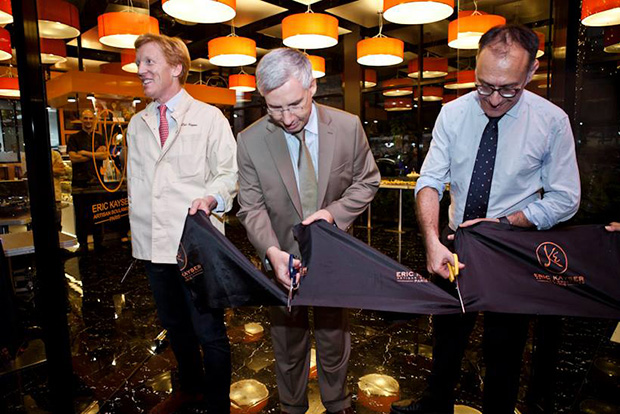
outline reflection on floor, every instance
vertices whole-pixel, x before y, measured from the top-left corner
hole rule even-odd
[[[156,339],[162,330],[158,322],[143,267],[139,263],[121,285],[120,280],[131,261],[130,246],[121,243],[106,251],[68,259],[65,265],[70,296],[69,313],[79,413],[145,413],[169,392],[175,379],[174,358],[167,344]],[[390,402],[399,398],[417,398],[425,387],[431,364],[431,322],[428,316],[398,315],[367,311],[351,310],[352,341],[349,378],[357,414],[368,414],[389,407]],[[529,340],[525,354],[518,408],[522,413],[545,412],[527,403],[531,398],[539,405],[548,404],[546,412],[561,413],[577,412],[592,413],[619,412],[608,406],[618,405],[620,346],[608,340],[616,322],[595,319],[555,318],[547,326],[560,326],[560,354],[555,377],[533,376],[532,363],[533,340]],[[233,383],[237,383],[235,398],[239,404],[252,404],[263,413],[278,413],[277,394],[267,312],[266,308],[245,308],[227,311],[227,323],[232,344]],[[49,405],[45,387],[45,363],[0,376],[0,412],[17,413],[46,413]],[[356,236],[413,269],[424,270],[424,256],[420,237],[414,229],[402,235],[379,228],[369,231],[361,228],[356,230]],[[480,409],[483,369],[481,358],[481,323],[475,329],[463,366],[463,374],[458,387],[458,403]],[[254,254],[240,225],[233,219],[226,235],[247,255]],[[309,389],[310,413],[323,413],[316,380],[311,378]],[[41,354],[41,341],[33,340],[23,352],[22,360]],[[238,389],[252,387],[255,396],[239,395]],[[187,409],[185,413],[203,413],[198,407]],[[256,383],[238,382],[252,379],[264,385],[266,389]],[[28,334],[36,339],[35,329]]]

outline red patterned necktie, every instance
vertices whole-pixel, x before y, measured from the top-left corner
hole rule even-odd
[[[160,136],[161,146],[163,147],[168,137],[169,133],[169,127],[168,122],[166,116],[166,111],[167,107],[163,104],[159,106],[160,116],[159,132]]]

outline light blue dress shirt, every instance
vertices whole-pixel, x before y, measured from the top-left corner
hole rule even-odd
[[[169,130],[168,138],[174,136],[177,132],[178,125],[172,116],[173,111],[174,112],[178,105],[182,95],[187,92],[182,88],[179,92],[170,99],[165,104],[167,108],[165,113],[168,124]],[[225,211],[225,202],[223,198],[218,194],[210,194],[215,198],[217,202],[217,207],[212,211],[216,213],[221,213]],[[155,116],[157,120],[157,126],[159,131],[160,121],[160,104],[155,106],[156,110]]]
[[[572,217],[578,210],[580,199],[580,183],[573,135],[568,117],[565,112],[550,102],[526,90],[515,105],[501,119],[498,125],[499,131],[498,146],[487,214],[487,218],[498,218],[520,211],[540,230],[547,229]],[[463,220],[463,214],[472,173],[481,137],[488,120],[480,105],[478,93],[474,91],[444,106],[439,115],[433,131],[433,138],[416,186],[416,195],[423,187],[433,187],[442,197],[446,183],[450,183],[449,227],[455,230]]]
[[[305,132],[305,141],[311,156],[314,169],[317,180],[318,182],[318,163],[319,143],[317,110],[315,105],[313,102],[309,120],[304,128]],[[299,191],[299,177],[298,166],[299,152],[301,143],[297,137],[284,131],[285,136],[293,168],[298,189]]]

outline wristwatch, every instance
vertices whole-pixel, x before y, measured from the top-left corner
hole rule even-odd
[[[499,222],[503,224],[506,224],[511,225],[511,223],[507,217],[505,216],[503,216],[499,218]]]

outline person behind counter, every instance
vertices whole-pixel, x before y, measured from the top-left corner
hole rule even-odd
[[[425,244],[428,271],[453,290],[455,286],[444,282],[449,276],[448,264],[454,266],[454,258],[448,247],[456,229],[483,220],[505,223],[514,226],[544,230],[572,217],[578,210],[580,198],[580,183],[573,136],[568,115],[557,106],[525,89],[539,65],[536,57],[538,38],[532,30],[522,25],[504,25],[491,28],[480,40],[476,64],[476,90],[444,106],[436,121],[430,148],[422,167],[415,191],[418,217]],[[516,405],[522,355],[527,336],[530,317],[525,315],[484,312],[483,354],[486,367],[484,382],[483,412],[487,414],[513,414]],[[392,404],[392,413],[426,413],[449,414],[454,412],[455,388],[459,378],[462,358],[477,317],[477,313],[433,316],[433,363],[428,387],[420,400],[410,404],[398,403]],[[439,226],[439,202],[447,182],[450,182],[449,227],[440,238]]]
[[[236,144],[228,121],[219,109],[194,99],[183,87],[189,73],[190,57],[186,44],[180,39],[146,33],[136,40],[136,62],[145,95],[154,101],[132,118],[127,129],[128,155],[128,195],[133,257],[144,261],[147,274],[161,323],[167,331],[172,349],[177,361],[180,387],[151,410],[150,414],[165,414],[177,412],[189,403],[203,403],[210,413],[227,413],[231,410],[229,396],[231,374],[230,347],[224,323],[224,309],[215,309],[202,313],[198,312],[184,283],[177,264],[177,253],[187,213],[194,214],[200,209],[208,215],[230,211],[237,188]],[[212,217],[212,222],[223,233],[225,224]]]
[[[72,194],[75,216],[75,232],[80,246],[78,250],[82,253],[88,252],[88,235],[92,233],[95,250],[101,250],[103,246],[103,229],[101,225],[96,225],[93,220],[92,205],[97,203],[99,190],[101,190],[95,164],[100,168],[103,160],[108,157],[104,136],[94,131],[95,121],[95,116],[92,110],[87,109],[81,112],[82,129],[68,138],[67,149],[72,165],[73,172],[72,185]]]

